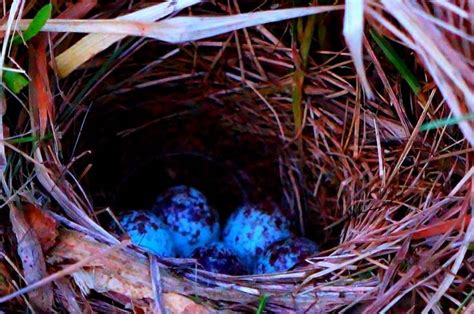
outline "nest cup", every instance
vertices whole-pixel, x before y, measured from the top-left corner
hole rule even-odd
[[[148,42],[144,48],[138,49],[100,83],[79,109],[88,114],[84,120],[76,119],[65,134],[64,149],[67,156],[90,150],[92,156],[80,159],[72,165],[76,173],[80,173],[92,162],[92,167],[82,181],[96,208],[110,207],[115,214],[132,209],[151,208],[157,194],[171,186],[181,184],[193,186],[204,193],[212,206],[219,211],[222,222],[243,202],[257,202],[269,197],[279,203],[293,222],[295,231],[315,241],[324,249],[338,244],[342,223],[327,230],[323,229],[341,217],[338,213],[328,215],[324,209],[336,207],[330,197],[337,193],[337,183],[332,172],[319,168],[317,163],[301,162],[296,141],[292,140],[293,120],[291,109],[287,104],[274,103],[279,122],[272,110],[249,89],[225,77],[225,72],[238,64],[238,51],[230,47],[216,70],[204,67],[195,76],[145,87],[138,86],[144,82],[153,81],[156,77],[192,73],[194,65],[188,55],[190,46],[184,46],[180,53],[140,76],[135,76],[138,71],[155,61],[157,55],[166,54],[169,49],[156,42]],[[320,183],[319,193],[325,197],[315,197],[305,189],[303,180]],[[284,289],[291,292],[291,286],[303,281],[304,274],[295,279],[283,280]],[[88,81],[74,73],[65,83],[83,85]],[[111,223],[110,215],[103,213],[97,217],[105,228]],[[262,275],[256,281],[271,285],[274,277]],[[204,55],[215,56],[218,50],[202,47]],[[284,127],[287,138],[283,139],[279,127]],[[253,287],[252,281],[241,281],[245,286]],[[207,277],[208,281],[228,280]],[[301,177],[299,171],[305,171],[305,178]],[[238,92],[230,92],[237,87]]]
[[[397,71],[382,55],[369,37],[364,45],[371,58],[364,60],[365,72],[375,93],[374,99],[365,98],[342,34],[342,13],[330,13],[321,20],[321,25],[332,25],[317,35],[331,39],[313,44],[305,71],[300,72],[292,45],[301,38],[292,37],[286,23],[234,33],[238,41],[226,36],[180,45],[169,45],[157,41],[134,38],[121,43],[119,56],[99,78],[94,76],[112,54],[107,50],[63,80],[49,83],[55,95],[68,95],[55,98],[57,111],[51,124],[62,130],[61,159],[80,180],[85,196],[79,196],[77,185],[65,183],[55,140],[39,144],[49,175],[57,180],[50,184],[42,177],[43,194],[55,198],[67,214],[55,214],[67,224],[66,217],[88,228],[89,235],[97,239],[93,246],[84,236],[84,242],[94,248],[107,249],[109,245],[98,227],[71,214],[81,208],[106,228],[112,222],[110,215],[100,209],[110,207],[115,214],[132,209],[150,208],[158,193],[173,185],[186,184],[201,190],[218,211],[223,222],[240,204],[270,198],[281,204],[297,232],[317,242],[323,251],[302,267],[284,273],[236,277],[202,272],[183,260],[159,260],[164,294],[173,292],[191,297],[208,309],[255,310],[267,299],[266,310],[279,313],[293,310],[314,313],[354,309],[359,302],[368,305],[366,312],[380,312],[386,305],[395,306],[398,311],[421,310],[445,279],[451,280],[452,286],[439,304],[448,304],[452,298],[460,305],[472,280],[473,250],[460,249],[466,242],[464,229],[471,219],[466,213],[471,202],[468,171],[472,152],[457,127],[444,127],[442,131],[419,132],[420,123],[449,116],[447,101],[435,86],[445,79],[433,80],[423,61],[401,46],[397,49],[424,87],[414,94]],[[149,260],[133,251],[133,258],[117,258],[119,266],[134,263],[125,270],[149,277],[139,284],[150,288]],[[128,301],[113,291],[107,294],[93,293],[87,297],[109,311],[116,303],[125,308]],[[195,15],[229,14],[224,3],[204,4],[193,9]],[[64,253],[63,259],[69,262],[67,237],[50,254]],[[68,48],[71,36],[51,49],[60,51]],[[133,304],[153,304],[153,295],[148,295]],[[367,18],[367,25],[379,30],[378,21]],[[91,155],[69,162],[84,151],[91,151]],[[463,102],[455,83],[453,93]],[[463,265],[454,262],[460,251]],[[299,85],[299,74],[304,76],[304,86]],[[454,268],[456,275],[451,278],[446,274]],[[65,192],[59,196],[53,183]],[[31,115],[39,112],[33,102]],[[450,222],[448,230],[438,223]],[[97,269],[92,263],[83,269]],[[93,201],[89,207],[85,197]]]
[[[148,49],[139,49],[123,64],[115,70],[115,75],[105,78],[106,88],[94,90],[93,102],[87,109],[87,119],[75,121],[65,139],[65,151],[71,154],[84,151],[91,151],[91,156],[77,161],[73,167],[79,173],[91,162],[92,166],[83,180],[85,189],[91,197],[95,208],[110,207],[115,214],[132,209],[150,209],[159,193],[174,185],[183,184],[195,187],[206,195],[211,205],[218,210],[223,225],[230,213],[245,203],[271,199],[280,204],[286,215],[290,217],[296,234],[302,234],[318,243],[320,247],[327,248],[336,245],[340,226],[324,231],[329,222],[319,210],[321,205],[316,198],[310,198],[304,208],[300,208],[302,194],[301,178],[294,168],[298,166],[297,146],[282,139],[271,111],[245,89],[242,94],[231,94],[217,97],[209,94],[235,85],[218,74],[202,73],[194,78],[143,88],[133,88],[137,82],[132,79],[127,85],[127,72],[151,63],[155,57],[148,52],[162,49],[158,43],[147,43]],[[185,68],[192,65],[186,60],[170,58],[154,71],[160,72],[178,64]],[[108,227],[112,221],[110,215],[104,213],[98,216],[102,225]],[[195,280],[208,287],[217,279],[207,274],[207,280]],[[291,114],[286,107],[280,118],[291,122]],[[323,175],[322,181],[330,186],[330,176]],[[230,62],[237,57],[235,50],[229,54]]]

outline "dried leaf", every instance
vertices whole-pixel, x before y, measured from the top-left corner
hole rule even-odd
[[[10,204],[10,219],[18,244],[17,250],[22,262],[23,270],[23,275],[27,283],[30,284],[35,282],[47,276],[47,273],[41,246],[35,234],[27,222],[22,211]],[[46,311],[51,309],[53,302],[53,296],[51,284],[47,284],[29,293],[29,297],[32,304],[42,311]]]
[[[27,204],[23,207],[24,209],[25,219],[35,232],[44,252],[48,250],[53,246],[58,235],[58,231],[57,229],[58,225],[55,219],[48,214],[47,212],[32,204]]]
[[[50,88],[47,63],[46,58],[46,43],[40,38],[36,38],[32,41],[37,44],[33,44],[28,50],[29,54],[29,74],[31,78],[31,83],[29,86],[29,99],[34,102],[34,108],[32,120],[37,122],[35,124],[39,124],[40,136],[43,137],[45,133],[48,122],[48,116],[54,120],[54,114],[52,94]]]

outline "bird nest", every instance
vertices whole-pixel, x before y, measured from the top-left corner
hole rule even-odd
[[[3,182],[9,214],[4,209],[0,232],[5,240],[0,261],[0,308],[7,311],[24,307],[76,312],[142,311],[200,312],[229,311],[309,312],[348,311],[372,313],[382,311],[436,311],[472,309],[474,257],[472,248],[474,225],[471,219],[472,185],[471,110],[473,96],[472,67],[472,26],[467,18],[473,9],[467,4],[369,2],[365,4],[367,36],[361,39],[364,58],[350,45],[357,35],[343,30],[351,22],[338,7],[313,17],[249,28],[192,42],[173,44],[141,37],[117,38],[110,49],[92,52],[76,70],[64,69],[64,57],[72,64],[81,57],[66,54],[81,38],[74,34],[42,33],[10,54],[30,75],[29,93],[4,97],[4,109]],[[200,271],[193,260],[160,258],[135,250],[125,236],[111,232],[110,224],[122,210],[150,207],[157,192],[180,182],[201,189],[224,218],[241,203],[270,197],[280,203],[298,227],[299,233],[318,242],[322,251],[307,259],[307,263],[288,272],[262,275],[231,276]],[[71,6],[59,1],[52,17],[109,19],[151,6],[144,1],[129,8],[127,0],[111,5],[106,2],[80,1]],[[220,16],[289,6],[285,3],[219,2],[195,6],[180,15]],[[26,5],[24,15],[33,15],[35,5]],[[102,42],[100,36],[91,39],[92,50]],[[366,68],[353,67],[360,58]]]

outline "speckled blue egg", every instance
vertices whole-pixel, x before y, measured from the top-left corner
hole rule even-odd
[[[318,246],[312,241],[305,238],[290,238],[288,239],[278,241],[269,246],[263,255],[258,259],[255,270],[256,273],[261,274],[279,272],[287,271],[299,263],[303,262],[306,258],[319,252]]]
[[[171,234],[173,238],[178,256],[183,257],[189,257],[194,249],[198,247],[203,246],[210,242],[218,240],[220,232],[220,226],[217,212],[210,207],[205,196],[197,190],[191,187],[181,185],[173,187],[169,189],[158,197],[154,205],[153,209],[169,228]]]
[[[132,243],[146,251],[162,257],[174,257],[175,255],[174,245],[170,234],[168,228],[160,218],[152,212],[146,211],[131,211],[119,217],[119,221],[124,229],[130,236]]]
[[[231,249],[227,247],[224,243],[220,242],[214,242],[205,246],[196,248],[192,253],[191,257],[196,259],[199,264],[206,270],[210,272],[232,275],[242,275],[247,273],[244,266],[240,262],[238,258]]]
[[[234,251],[247,269],[253,269],[256,261],[257,257],[261,255],[269,245],[276,241],[290,237],[290,223],[277,204],[270,201],[266,201],[256,205],[246,204],[235,211],[229,218],[223,231],[223,242]]]

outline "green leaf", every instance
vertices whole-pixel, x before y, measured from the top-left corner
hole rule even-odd
[[[424,124],[420,127],[420,131],[426,131],[439,128],[446,126],[453,125],[457,124],[462,121],[470,120],[474,119],[474,114],[469,114],[459,117],[450,117],[442,119],[436,120],[431,121]]]
[[[3,73],[3,79],[6,85],[12,92],[16,94],[20,93],[21,90],[29,84],[29,80],[22,74],[18,72],[16,72],[5,70]]]
[[[372,29],[369,31],[371,36],[376,43],[381,49],[384,54],[387,58],[395,67],[398,70],[402,77],[408,84],[414,93],[417,95],[421,92],[421,87],[417,79],[404,62],[387,39],[380,35],[374,30]]]
[[[26,42],[38,34],[51,16],[52,10],[52,5],[51,3],[42,7],[37,13],[34,17],[27,29],[22,33],[22,36],[15,36],[13,39],[13,44],[20,44],[24,41]]]
[[[266,295],[262,295],[259,299],[259,305],[257,309],[256,314],[262,314],[265,308],[268,298],[268,296]]]

